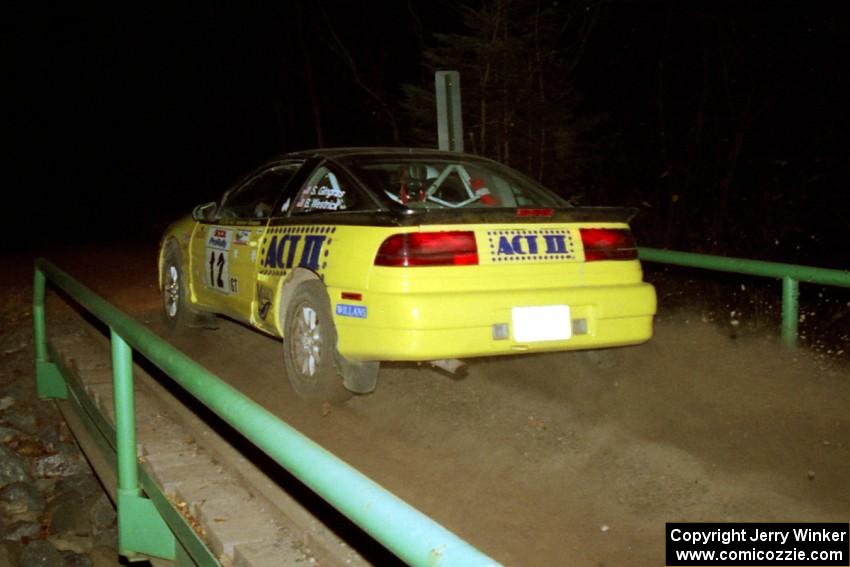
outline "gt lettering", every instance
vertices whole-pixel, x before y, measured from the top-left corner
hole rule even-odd
[[[323,235],[307,235],[305,238],[305,244],[303,249],[299,266],[306,267],[313,269],[318,269],[319,257],[323,243],[326,237]]]
[[[546,254],[564,254],[567,252],[565,240],[565,236],[562,234],[552,234],[548,235],[542,235],[546,244]]]

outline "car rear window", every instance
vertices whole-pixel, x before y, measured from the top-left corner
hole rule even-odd
[[[475,160],[456,160],[417,158],[379,159],[346,164],[377,197],[386,203],[392,203],[411,209],[442,209],[558,207],[567,205],[560,198],[519,173],[498,164]]]

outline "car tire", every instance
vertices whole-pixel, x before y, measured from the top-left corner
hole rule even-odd
[[[336,346],[337,336],[331,313],[330,304],[323,284],[317,280],[309,280],[298,285],[289,301],[283,321],[284,336],[283,343],[285,370],[291,385],[298,396],[305,400],[327,402],[339,402],[347,400],[353,393],[344,387],[342,378],[336,364]]]
[[[191,306],[187,298],[187,287],[181,255],[177,246],[172,243],[167,246],[163,259],[162,279],[161,284],[162,318],[166,326],[171,330],[181,326],[202,327],[215,327],[215,315],[197,310]]]

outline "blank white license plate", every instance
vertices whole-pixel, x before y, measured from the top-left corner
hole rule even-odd
[[[534,342],[570,339],[571,332],[570,308],[566,305],[554,305],[552,306],[515,307],[512,310],[513,335],[516,342]]]

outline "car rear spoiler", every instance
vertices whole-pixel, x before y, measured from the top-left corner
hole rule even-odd
[[[396,216],[401,226],[444,224],[515,223],[520,224],[591,222],[628,222],[637,214],[637,209],[628,207],[562,207],[564,208],[530,209],[517,208],[505,209],[480,209],[423,211],[409,210]]]
[[[587,222],[617,222],[628,223],[635,215],[638,209],[625,207],[563,207],[559,208],[535,208],[531,209],[517,208],[459,209],[419,210],[407,209],[391,211],[369,212],[354,211],[311,214],[309,218],[311,224],[351,225],[360,226],[412,226],[470,224],[533,224]],[[293,219],[272,219],[269,224],[273,226],[293,224]]]

